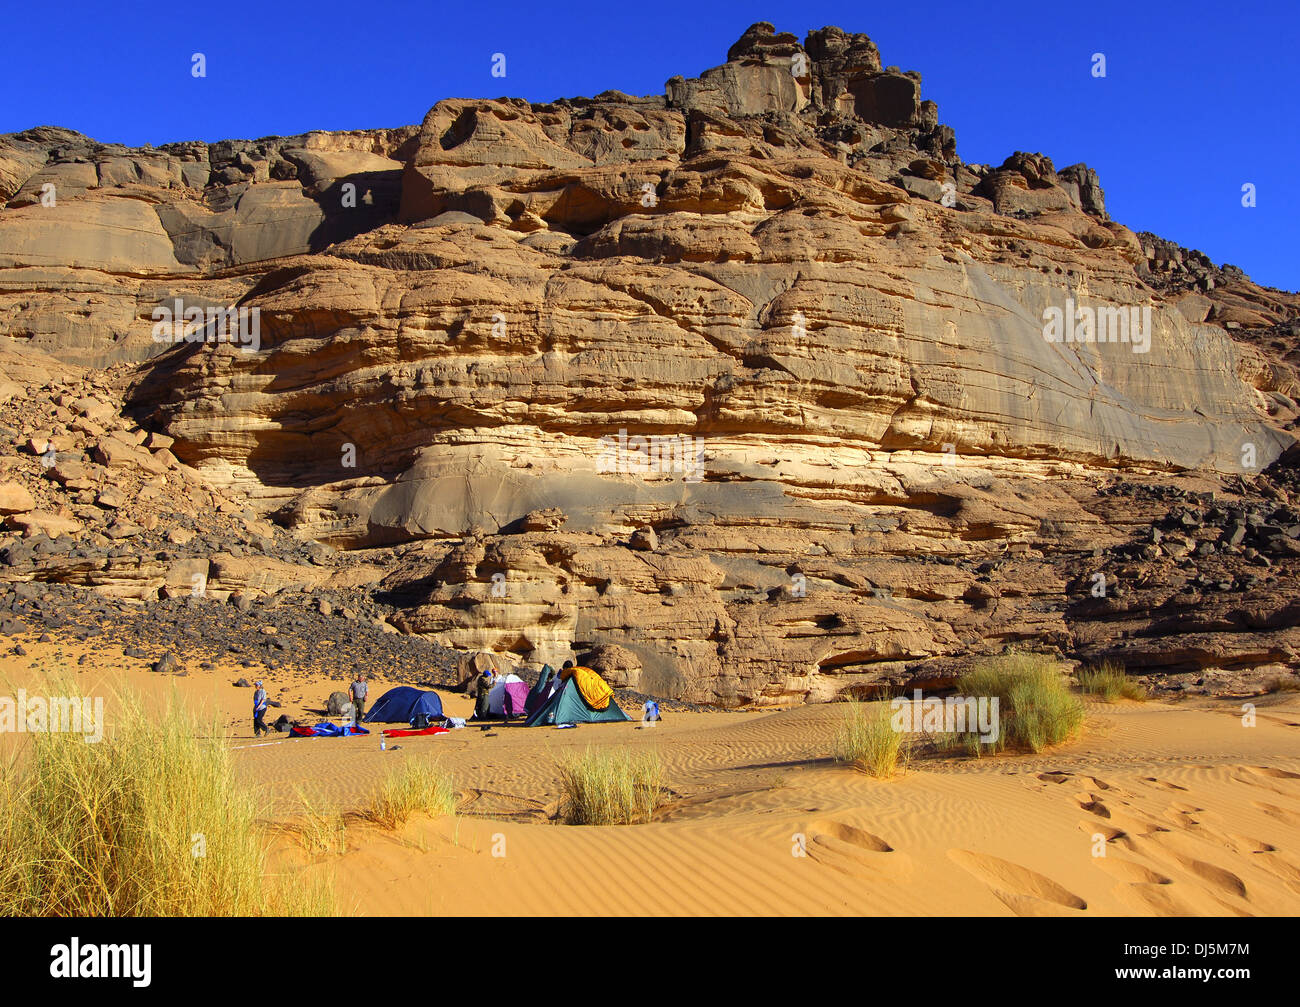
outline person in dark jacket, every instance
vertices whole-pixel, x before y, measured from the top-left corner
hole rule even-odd
[[[254,736],[257,737],[265,733],[269,733],[269,729],[264,722],[264,717],[268,708],[268,697],[262,680],[257,680],[255,684],[255,691],[253,697],[254,708],[253,713],[253,722]]]
[[[482,670],[475,682],[475,720],[482,723],[481,730],[486,731],[490,727],[486,722],[490,714],[489,699],[495,680],[494,672],[490,668]]]

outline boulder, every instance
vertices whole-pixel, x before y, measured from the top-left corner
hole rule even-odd
[[[348,718],[354,716],[355,712],[354,707],[348,695],[340,690],[331,693],[328,699],[326,709],[326,715],[332,718]]]
[[[635,530],[630,537],[629,542],[630,549],[654,552],[659,546],[659,539],[653,527],[646,526]]]
[[[580,657],[579,663],[594,670],[612,687],[634,689],[639,687],[642,670],[642,664],[640,658],[628,648],[615,644],[601,644]]]
[[[21,484],[10,481],[0,482],[0,515],[15,514],[34,510],[37,504],[28,490]]]
[[[10,514],[6,520],[7,526],[20,531],[26,537],[43,535],[53,539],[63,536],[77,536],[83,529],[82,523],[67,515],[51,513],[47,511],[35,510],[20,514]]]

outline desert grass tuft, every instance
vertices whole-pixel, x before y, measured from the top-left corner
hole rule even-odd
[[[1086,694],[1093,695],[1108,703],[1121,699],[1144,701],[1148,698],[1147,690],[1138,682],[1129,677],[1122,666],[1109,662],[1104,662],[1094,667],[1083,669],[1076,673],[1077,680],[1082,691]]]
[[[932,735],[930,739],[932,748],[935,753],[944,757],[952,757],[963,755],[974,758],[980,758],[986,750],[986,743],[982,742],[979,734],[972,732],[939,732]]]
[[[567,825],[601,825],[634,824],[648,821],[663,798],[665,791],[664,772],[658,754],[652,751],[631,752],[626,749],[595,750],[589,749],[582,755],[567,759],[560,764],[561,814]]]
[[[302,848],[309,854],[344,854],[347,848],[347,827],[341,811],[335,806],[328,805],[314,794],[300,787],[297,791],[299,808],[292,830]]]
[[[433,817],[449,817],[455,814],[457,801],[452,779],[447,773],[443,772],[434,758],[413,758],[405,759],[398,767],[390,768],[373,796],[367,814],[370,819],[385,829],[394,830],[406,823],[414,813],[421,812]]]
[[[1020,652],[1013,652],[981,661],[958,679],[957,689],[964,696],[998,698],[1000,727],[997,740],[983,746],[984,750],[998,751],[1012,749],[1036,752],[1065,741],[1076,734],[1085,721],[1085,710],[1081,701],[1069,691],[1064,670],[1056,661],[1043,655]]]
[[[837,762],[849,765],[873,777],[890,778],[898,772],[900,759],[906,764],[910,750],[904,734],[894,729],[889,704],[884,702],[876,704],[851,703],[838,727],[833,744],[833,756]]]
[[[259,803],[252,790],[237,782],[221,728],[183,709],[174,695],[160,716],[148,716],[135,696],[122,692],[110,700],[117,708],[117,729],[97,743],[88,743],[80,734],[34,733],[0,780],[0,915],[80,917],[119,916],[269,916],[334,914],[336,905],[327,885],[297,884],[267,871],[268,836],[258,819]],[[77,695],[73,682],[52,682],[52,692]]]

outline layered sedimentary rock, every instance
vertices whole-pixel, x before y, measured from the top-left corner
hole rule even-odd
[[[0,219],[0,312],[8,336],[72,361],[97,365],[145,358],[163,348],[152,340],[152,308],[177,297],[200,304],[231,305],[248,292],[269,259],[321,250],[334,241],[394,217],[400,193],[403,143],[408,143],[415,129],[346,133],[320,133],[255,141],[189,142],[139,150],[99,143],[65,129],[43,127],[0,139],[0,200],[6,200]]]
[[[0,310],[10,336],[78,363],[138,362],[127,404],[136,421],[175,440],[169,451],[208,483],[304,537],[347,550],[374,550],[401,628],[451,644],[551,662],[597,647],[612,674],[651,692],[725,704],[829,697],[844,689],[942,675],[977,654],[1022,641],[1085,657],[1119,654],[1138,667],[1292,664],[1300,657],[1275,570],[1248,588],[1248,550],[1288,563],[1280,536],[1224,544],[1234,568],[1213,581],[1219,594],[1255,591],[1253,619],[1214,618],[1190,630],[1158,614],[1184,587],[1170,545],[1144,540],[1188,494],[1223,494],[1244,527],[1289,527],[1285,483],[1259,476],[1293,444],[1297,374],[1277,338],[1300,315],[1300,302],[1109,219],[1096,172],[1017,152],[998,167],[964,164],[917,74],[883,66],[872,40],[828,27],[801,40],[760,22],[747,30],[718,68],[668,81],[663,96],[439,101],[417,128],[127,151],[47,128],[8,138],[0,152]],[[175,303],[257,309],[258,347],[154,341],[155,307]],[[1115,485],[1166,486],[1136,513],[1114,510]],[[1150,631],[1179,660],[1119,640]],[[1097,613],[1125,596],[1127,621]],[[1155,569],[1117,573],[1132,554]]]

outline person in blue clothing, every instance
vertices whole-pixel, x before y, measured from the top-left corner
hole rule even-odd
[[[268,697],[262,680],[257,680],[255,684],[255,691],[253,697],[253,720],[254,736],[257,737],[265,733],[269,734],[269,728],[264,724],[264,719],[268,706]]]

